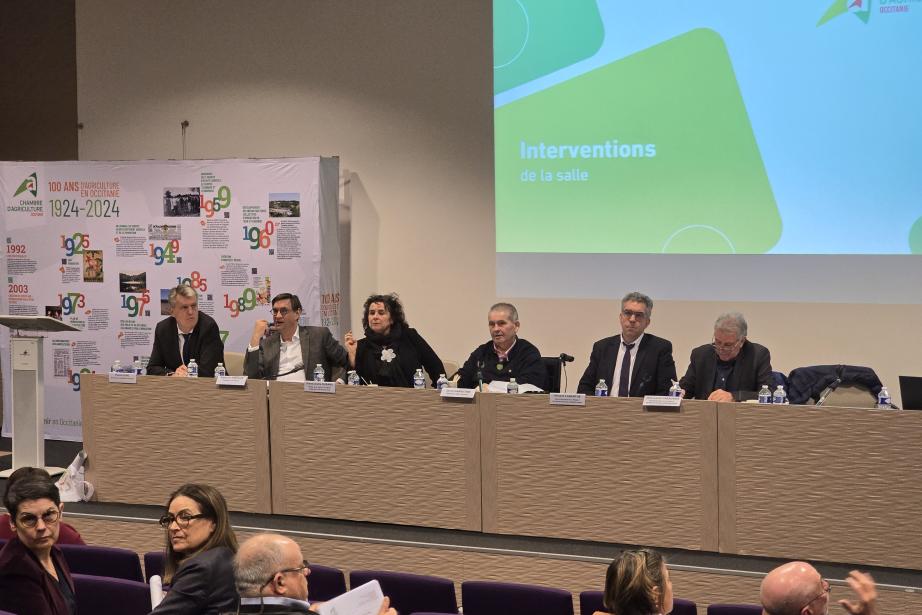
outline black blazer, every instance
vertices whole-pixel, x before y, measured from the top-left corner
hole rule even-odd
[[[203,377],[213,377],[218,362],[224,362],[224,346],[221,340],[218,326],[214,319],[206,314],[199,312],[199,318],[190,338],[190,357],[195,359],[199,367],[199,375]],[[176,320],[172,315],[158,323],[155,330],[153,347],[147,369],[148,375],[165,375],[174,371],[183,364]]]
[[[168,592],[164,599],[152,613],[156,615],[217,615],[227,612],[233,612],[237,609],[238,596],[235,584],[233,568],[234,553],[228,547],[217,547],[198,554],[183,562],[174,576]]]
[[[312,379],[313,370],[318,363],[323,366],[326,380],[331,381],[338,375],[333,371],[332,367],[341,368],[348,366],[348,353],[333,336],[328,327],[312,326],[300,326],[298,334],[300,341],[302,359],[306,381]],[[281,337],[278,332],[263,338],[260,342],[258,351],[247,352],[244,361],[244,371],[249,378],[270,379],[278,376],[279,370]]]
[[[53,577],[46,572],[33,553],[14,536],[0,551],[0,609],[11,612],[33,615],[70,615],[70,611],[64,598]],[[52,546],[51,556],[56,566],[63,574],[72,591],[74,586],[69,569],[61,551],[57,546]]]
[[[676,372],[671,342],[645,332],[635,356],[629,393],[630,397],[642,397],[646,395],[667,395],[672,381],[676,379]],[[578,385],[578,393],[593,394],[599,380],[604,379],[609,389],[610,395],[615,396],[618,392],[613,390],[614,372],[621,336],[617,335],[597,341],[593,346],[589,363]]]
[[[734,394],[734,399],[739,400],[744,396],[739,394],[757,392],[763,384],[772,385],[772,370],[770,362],[770,354],[767,348],[759,344],[750,342],[747,338],[740,350],[733,370],[727,382],[727,391]],[[692,351],[688,369],[679,384],[686,392],[685,398],[706,400],[714,390],[717,361],[716,351],[710,343],[696,348]]]

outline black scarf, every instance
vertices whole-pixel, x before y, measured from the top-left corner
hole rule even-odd
[[[365,336],[369,346],[371,362],[370,368],[373,374],[373,382],[384,385],[397,386],[406,386],[402,384],[408,380],[408,376],[403,371],[399,354],[389,362],[382,359],[381,355],[385,349],[390,348],[396,353],[401,341],[404,331],[404,324],[394,323],[387,334],[376,333],[369,328],[365,328]]]

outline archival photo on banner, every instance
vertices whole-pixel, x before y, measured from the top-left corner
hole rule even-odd
[[[0,313],[25,316],[50,316],[78,328],[79,332],[47,334],[44,341],[45,431],[47,438],[80,441],[82,433],[79,390],[81,374],[108,372],[113,362],[147,364],[157,323],[169,315],[168,291],[180,283],[189,284],[199,292],[199,310],[217,320],[227,352],[245,352],[256,319],[271,319],[270,297],[282,292],[297,293],[303,306],[302,324],[327,326],[340,339],[340,261],[338,231],[338,158],[314,158],[176,161],[0,162],[0,224],[6,244],[3,254],[6,287],[0,295]],[[3,375],[3,436],[10,436],[10,331],[4,328],[0,340]]]

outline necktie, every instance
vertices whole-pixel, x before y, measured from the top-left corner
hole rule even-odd
[[[188,357],[190,343],[191,333],[182,333],[183,340],[182,355],[182,360],[183,364],[188,364],[189,356]]]
[[[629,382],[631,366],[631,356],[630,351],[636,344],[632,343],[630,344],[623,344],[625,350],[621,367],[618,392],[618,397],[629,397]]]

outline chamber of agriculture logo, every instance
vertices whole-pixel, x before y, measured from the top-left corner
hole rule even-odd
[[[27,191],[34,197],[37,197],[38,186],[37,175],[34,171],[31,175],[24,179],[12,197],[15,197]]]

